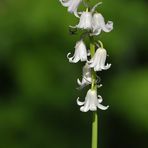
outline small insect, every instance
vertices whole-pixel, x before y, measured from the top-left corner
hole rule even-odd
[[[76,35],[77,29],[78,28],[75,28],[69,27],[69,31],[70,35]]]

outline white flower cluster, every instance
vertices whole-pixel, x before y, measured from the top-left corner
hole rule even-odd
[[[92,84],[92,71],[98,72],[100,71],[109,69],[111,66],[111,64],[106,64],[107,52],[105,48],[103,48],[102,44],[100,47],[97,43],[97,48],[94,55],[90,59],[90,52],[89,48],[87,51],[87,48],[84,42],[83,38],[76,42],[74,56],[70,57],[71,52],[67,54],[67,57],[70,63],[76,63],[80,61],[82,62],[86,62],[83,68],[83,74],[82,81],[79,80],[81,79],[77,79],[77,82],[81,89],[82,88],[90,84]],[[81,12],[77,12],[79,6],[82,1],[83,0],[60,0],[61,4],[66,7],[68,7],[68,11],[75,14],[75,16],[79,18],[79,23],[75,26],[71,28],[75,28],[80,29],[87,31],[90,37],[99,35],[102,31],[106,32],[110,32],[113,28],[113,22],[109,20],[106,24],[103,15],[102,14],[95,11],[96,7],[102,3],[100,3],[96,4],[91,10],[86,9],[86,11]],[[97,90],[89,89],[85,98],[85,102],[80,102],[78,97],[77,102],[77,104],[82,107],[79,109],[83,112],[92,111],[96,111],[97,109],[98,108],[102,110],[106,110],[109,106],[105,106],[101,105],[101,104],[103,100],[101,96],[97,96]]]
[[[87,29],[91,31],[91,35],[98,35],[102,32],[100,31],[109,32],[113,29],[113,23],[112,21],[108,21],[105,25],[105,21],[104,18],[101,13],[94,13],[94,15],[92,11],[90,12],[88,12],[87,10],[83,12],[82,13],[80,17],[80,21],[79,21],[78,25],[74,26],[74,27],[82,29]]]

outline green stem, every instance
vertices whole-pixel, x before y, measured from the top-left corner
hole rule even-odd
[[[93,116],[92,129],[92,148],[97,148],[98,144],[98,118],[97,111],[95,112],[93,112]]]
[[[92,82],[91,89],[94,90],[96,89],[95,83],[96,79],[96,74],[94,70],[92,68]],[[95,46],[93,42],[93,38],[91,38],[90,49],[91,59],[94,55],[95,53]]]
[[[92,128],[92,148],[97,148],[98,144],[98,118],[97,111],[95,111],[94,113],[93,111],[93,115]],[[96,73],[92,68],[92,82],[91,89],[97,91],[96,80]],[[95,47],[94,40],[91,36],[90,39],[91,42],[90,45],[90,50],[91,58],[94,56],[95,52]]]

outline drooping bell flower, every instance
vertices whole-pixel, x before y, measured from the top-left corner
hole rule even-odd
[[[77,11],[77,10],[79,6],[82,1],[83,0],[60,0],[61,4],[66,7],[68,7],[68,12],[73,13],[74,13],[76,17],[79,17]]]
[[[98,91],[94,90],[89,89],[86,95],[85,100],[84,102],[79,101],[79,97],[77,100],[77,104],[80,106],[83,106],[81,107],[80,108],[80,111],[85,112],[90,111],[88,110],[92,111],[96,111],[97,109],[98,108],[102,110],[104,110],[108,109],[109,106],[104,106],[101,104],[103,100],[101,96],[99,94],[97,97],[97,92]]]
[[[81,82],[78,78],[77,81],[77,82],[80,87],[81,88],[82,88],[90,84],[91,84],[92,80],[91,75],[91,69],[88,65],[87,63],[86,63],[83,68],[83,75],[82,80]]]
[[[104,17],[100,14],[102,13],[96,13],[93,15],[92,22],[92,34],[90,35],[98,35],[102,32],[100,31],[109,32],[113,29],[113,22],[112,21],[108,21],[105,25],[105,22]]]
[[[94,68],[94,71],[100,71],[109,69],[111,66],[112,65],[107,63],[106,65],[105,65],[107,54],[107,53],[106,49],[105,49],[101,47],[102,48],[98,48],[95,53],[95,54],[90,61],[88,61],[89,66],[92,68]]]
[[[75,48],[75,52],[73,56],[71,57],[68,56],[72,53],[68,53],[67,55],[67,59],[68,58],[70,63],[77,63],[79,60],[83,62],[83,61],[87,61],[87,50],[85,45],[83,41],[84,40],[81,40],[77,42]]]
[[[82,12],[80,19],[79,24],[74,27],[76,27],[82,29],[92,29],[92,13],[87,11],[83,11],[85,12]]]

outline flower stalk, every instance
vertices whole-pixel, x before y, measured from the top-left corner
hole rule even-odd
[[[68,8],[68,12],[73,13],[78,19],[78,24],[74,26],[69,26],[70,28],[70,32],[75,35],[77,31],[81,31],[82,32],[80,38],[80,40],[76,42],[74,54],[72,57],[70,56],[71,52],[67,53],[67,57],[70,63],[75,63],[82,62],[84,63],[82,72],[83,72],[82,78],[81,81],[78,77],[77,82],[79,86],[79,90],[81,90],[86,86],[91,85],[91,86],[87,92],[87,93],[85,98],[83,102],[78,96],[77,101],[77,103],[80,107],[80,111],[85,112],[92,111],[92,148],[98,148],[98,116],[97,109],[103,110],[107,110],[109,106],[106,106],[102,105],[103,99],[100,95],[97,94],[97,89],[101,87],[102,85],[103,84],[99,84],[100,80],[96,73],[104,70],[108,70],[111,66],[111,64],[106,63],[107,55],[107,50],[103,47],[103,43],[100,41],[96,41],[96,37],[100,35],[103,31],[104,32],[108,33],[113,30],[113,23],[112,21],[108,21],[106,22],[102,14],[97,12],[96,8],[103,3],[101,2],[98,3],[92,7],[90,6],[91,1],[89,0],[59,0],[63,6],[67,7]],[[80,12],[78,8],[81,3],[83,2],[83,4],[86,8],[86,10],[81,11]],[[89,47],[88,49],[85,40],[86,36],[90,39]]]
[[[95,53],[95,46],[93,37],[90,37],[90,51],[91,57],[92,59]],[[96,74],[94,70],[94,69],[91,70],[92,74],[91,73],[92,77],[92,81],[91,88],[92,90],[96,90],[96,84],[95,86],[96,78]]]
[[[94,111],[92,117],[93,115],[92,122],[92,148],[97,148],[98,146],[98,116],[97,111]],[[92,68],[92,74],[91,72],[92,78],[92,80],[91,89],[97,91],[97,88],[95,83],[96,81],[96,73]],[[90,43],[91,41],[90,46],[90,50],[91,58],[94,56],[95,52],[95,46],[94,42],[93,37],[90,37]]]
[[[93,115],[92,128],[92,148],[98,148],[98,115],[96,110],[94,113],[93,111]]]

